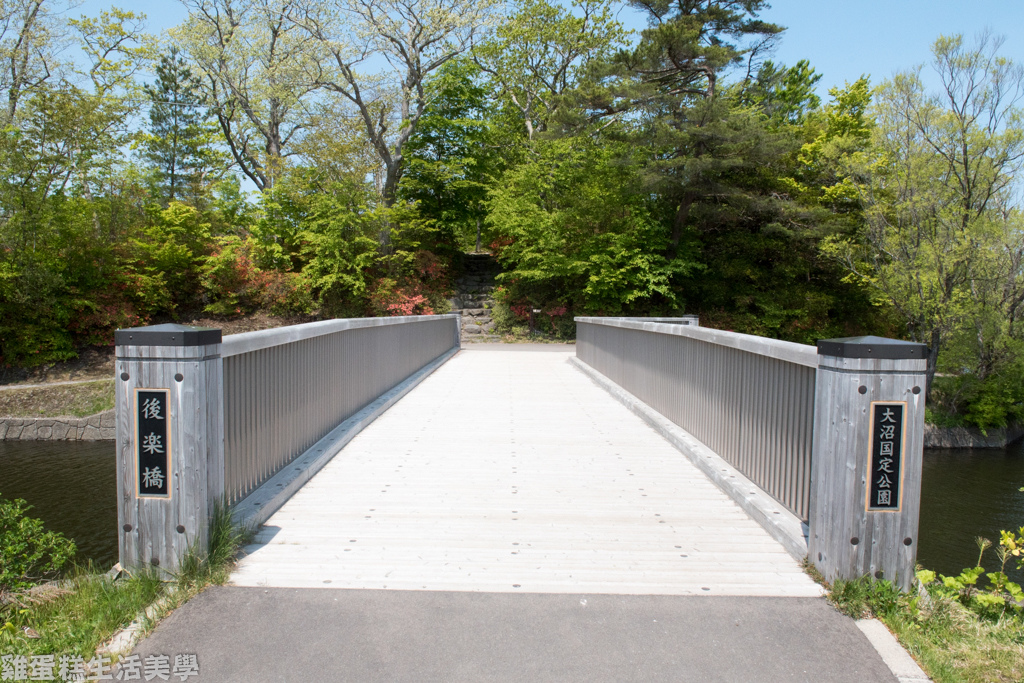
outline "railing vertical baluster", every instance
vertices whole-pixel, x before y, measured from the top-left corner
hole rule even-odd
[[[693,435],[811,527],[811,549],[826,578],[852,578],[866,572],[892,578],[906,589],[911,579],[916,546],[923,416],[923,346],[877,338],[821,341],[822,348],[848,349],[836,359],[805,345],[636,318],[576,318],[578,323],[578,358]],[[873,411],[901,405],[906,427],[905,479],[901,474],[902,495],[898,509],[882,502],[865,507],[869,467],[886,467],[868,459],[868,451],[887,453],[869,434],[869,403]],[[879,501],[889,500],[887,492],[874,492]],[[888,486],[877,470],[872,476]],[[859,394],[853,383],[859,373]]]

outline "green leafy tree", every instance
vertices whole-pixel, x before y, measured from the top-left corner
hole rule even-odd
[[[904,322],[909,338],[929,344],[928,384],[930,396],[942,353],[955,338],[962,349],[973,348],[974,361],[950,370],[981,382],[1014,360],[1016,344],[1006,342],[1019,337],[1022,289],[1020,265],[1021,231],[1014,186],[1024,162],[1024,121],[1019,103],[1024,93],[1024,69],[998,54],[999,42],[985,35],[969,48],[960,36],[938,38],[933,47],[933,64],[942,85],[941,94],[929,94],[918,70],[901,73],[880,87],[874,110],[873,149],[849,158],[849,174],[863,204],[865,228],[859,238],[835,239],[826,245],[831,253],[843,259],[851,274],[872,288],[878,299],[892,306]]]
[[[425,84],[430,75],[467,50],[476,34],[485,27],[496,4],[493,0],[422,0],[413,4],[402,0],[333,0],[329,2],[305,2],[299,22],[309,37],[325,54],[325,58],[312,66],[309,72],[313,82],[347,102],[349,106],[346,112],[360,122],[379,161],[379,190],[384,205],[391,206],[396,199],[400,181],[406,168],[406,146],[417,129],[429,103]],[[385,250],[389,248],[390,232],[385,223],[380,239]],[[366,65],[373,58],[380,60],[376,68]]]
[[[747,80],[742,89],[739,102],[757,107],[771,120],[786,124],[799,124],[805,121],[808,115],[820,107],[820,99],[815,92],[815,87],[821,78],[807,60],[799,60],[795,66],[788,68],[767,60],[757,72],[756,78]]]
[[[490,184],[508,162],[509,147],[499,145],[500,135],[491,120],[494,114],[490,109],[487,89],[475,78],[480,74],[472,62],[465,60],[452,60],[427,83],[427,92],[431,103],[407,146],[408,164],[400,189],[400,197],[416,202],[420,215],[435,221],[449,232],[447,238],[453,248],[465,247],[480,251],[481,225],[486,215],[484,204]]]
[[[724,172],[741,164],[757,165],[767,154],[758,154],[750,136],[738,140],[737,133],[754,132],[746,123],[727,120],[734,107],[716,100],[719,81],[727,70],[741,64],[745,55],[750,60],[765,45],[781,33],[782,27],[760,20],[757,14],[768,6],[761,0],[635,0],[630,4],[646,13],[650,27],[642,31],[637,47],[618,53],[609,73],[619,76],[611,87],[593,91],[591,107],[600,118],[616,118],[628,113],[647,124],[637,129],[638,136],[652,147],[655,155],[649,167],[652,190],[676,208],[670,241],[677,249],[691,220],[693,208],[704,200],[714,204],[724,185],[719,181]]]
[[[8,0],[0,5],[0,99],[3,103],[2,115],[4,125],[15,122],[19,107],[24,98],[49,83],[59,80],[67,65],[58,53],[67,36],[67,27],[58,17],[68,9],[68,4],[39,0]]]
[[[638,164],[631,161],[623,145],[599,144],[583,136],[539,144],[537,157],[508,171],[494,189],[489,202],[489,224],[502,247],[498,255],[505,271],[500,277],[510,303],[532,306],[564,305],[579,313],[612,314],[677,311],[680,303],[673,280],[694,268],[693,261],[663,256],[667,238],[644,197]]]
[[[168,55],[162,56],[156,68],[156,83],[144,87],[150,103],[149,117],[150,121],[149,132],[142,137],[143,156],[153,169],[157,187],[164,206],[174,201],[189,201],[194,203],[216,177],[219,158],[212,146],[218,132],[211,125],[202,94],[199,79],[181,56],[177,48],[172,46]]]
[[[286,162],[307,124],[307,105],[320,87],[309,78],[309,70],[315,68],[322,55],[317,43],[304,33],[293,19],[303,10],[297,0],[186,0],[189,16],[182,25],[172,30],[172,37],[187,55],[201,76],[204,99],[213,109],[224,139],[237,168],[261,191],[270,190],[285,170]]]
[[[550,4],[544,0],[520,0],[511,15],[497,27],[492,37],[473,49],[473,58],[482,71],[489,76],[495,87],[519,116],[529,139],[547,128],[549,122],[560,114],[560,109],[573,104],[563,96],[580,84],[590,65],[607,58],[616,50],[624,46],[628,33],[614,17],[613,6],[606,0],[573,0],[568,7]]]

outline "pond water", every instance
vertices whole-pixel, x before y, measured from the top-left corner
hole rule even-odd
[[[117,510],[114,442],[0,441],[0,495],[6,499],[21,498],[33,506],[30,515],[42,519],[47,529],[61,532],[74,540],[78,548],[77,559],[81,562],[90,559],[105,570],[117,562]]]
[[[1006,449],[956,449],[926,450],[922,475],[922,505],[920,523],[918,562],[925,567],[946,575],[958,574],[964,568],[974,566],[979,555],[974,538],[980,535],[993,541],[993,548],[986,552],[983,566],[990,571],[997,569],[999,564],[994,551],[999,542],[999,530],[1017,530],[1024,525],[1024,493],[1019,490],[1024,484],[1024,442],[1020,441]],[[1017,583],[1024,583],[1024,572],[1015,569],[1007,572]]]
[[[1024,524],[1024,494],[1018,490],[1024,485],[1024,441],[1007,449],[967,450],[926,450],[923,471],[923,496],[918,561],[926,567],[944,574],[955,574],[965,567],[973,566],[978,556],[974,538],[981,535],[997,543],[1000,529],[1017,529]],[[109,567],[117,560],[115,455],[113,442],[0,442],[0,495],[6,498],[23,498],[33,506],[32,515],[41,518],[49,529],[59,531],[76,540],[80,560],[90,559],[102,567]],[[990,571],[998,565],[993,550],[988,550],[984,564]],[[1014,570],[1011,574],[1016,581],[1024,583],[1024,572]]]

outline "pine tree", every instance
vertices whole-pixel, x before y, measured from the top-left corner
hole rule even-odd
[[[143,156],[152,168],[154,178],[162,203],[166,205],[173,201],[193,203],[201,197],[220,161],[220,155],[212,146],[216,132],[205,109],[198,78],[179,55],[177,48],[172,47],[169,55],[164,55],[156,69],[157,79],[156,84],[144,86],[150,101],[150,130],[143,140]]]

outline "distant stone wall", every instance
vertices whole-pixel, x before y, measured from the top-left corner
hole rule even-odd
[[[1024,436],[1024,426],[1013,426],[1006,428],[994,428],[982,433],[980,429],[960,427],[947,428],[925,424],[924,437],[924,448],[1002,448]]]
[[[69,417],[45,418],[0,418],[0,440],[46,440],[91,441],[116,440],[114,409],[93,415],[81,418]]]

